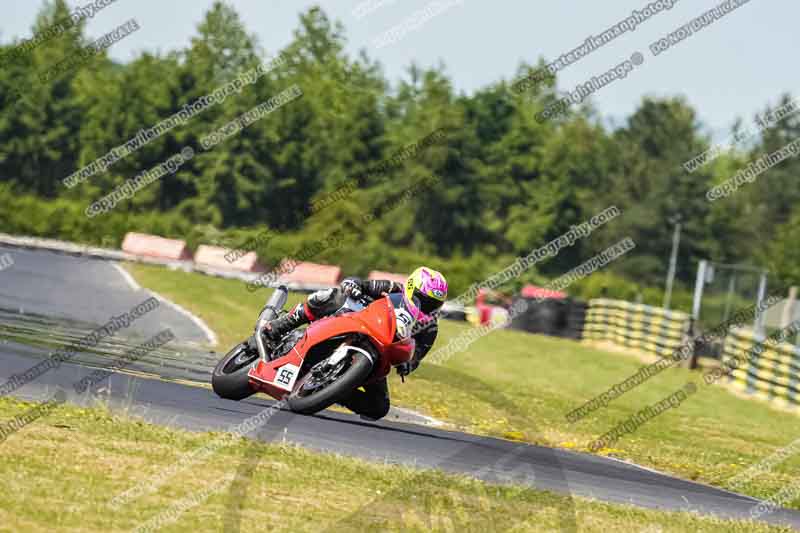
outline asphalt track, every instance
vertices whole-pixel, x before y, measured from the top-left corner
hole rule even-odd
[[[10,248],[0,245],[0,256],[9,252],[15,264],[0,273],[0,309],[14,314],[34,315],[63,319],[78,323],[103,325],[113,316],[126,312],[152,295],[149,291],[131,285],[112,261],[72,256],[53,252]],[[169,324],[176,337],[186,342],[208,343],[207,335],[188,317],[167,303],[138,320],[130,326],[127,335],[151,336],[162,328],[161,324]]]
[[[693,511],[725,518],[747,518],[758,500],[704,485],[682,480],[609,458],[436,429],[431,427],[387,421],[367,422],[351,415],[327,411],[317,416],[300,416],[281,409],[274,414],[256,437],[262,440],[283,440],[321,451],[335,452],[371,460],[442,469],[493,482],[510,482],[607,501],[665,510]],[[146,356],[127,369],[133,372],[113,374],[90,392],[76,394],[71,385],[137,342],[122,337],[113,339],[91,354],[83,354],[14,391],[14,396],[41,401],[58,390],[66,390],[68,401],[86,406],[100,396],[114,409],[123,410],[151,422],[195,431],[224,430],[275,404],[258,396],[239,403],[220,399],[203,385],[217,356],[192,345],[169,345]],[[0,381],[23,372],[48,355],[48,347],[36,346],[37,336],[50,335],[55,343],[79,337],[92,322],[103,323],[109,314],[118,314],[139,302],[141,294],[127,295],[122,286],[111,282],[108,266],[93,265],[92,277],[73,278],[76,269],[85,273],[87,261],[47,253],[25,252],[22,271],[7,279],[8,270],[0,273],[0,336]],[[137,325],[137,333],[148,335],[170,326],[180,340],[179,328],[190,329],[183,315],[161,315],[159,323]],[[800,530],[800,511],[778,510],[762,517],[765,521],[789,525]],[[75,286],[51,287],[52,309],[48,309],[48,301],[27,277],[33,275]],[[86,301],[102,302],[102,312],[91,311],[86,302],[71,308],[60,294],[61,289],[71,295],[93,292]],[[7,301],[38,311],[36,315],[14,313]],[[25,292],[34,288],[32,297]],[[190,339],[197,340],[198,331]]]

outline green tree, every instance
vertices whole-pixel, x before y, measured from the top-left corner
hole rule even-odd
[[[81,23],[74,29],[44,42],[17,60],[9,60],[5,54],[6,64],[0,73],[0,102],[0,180],[12,180],[17,186],[43,196],[52,197],[60,190],[60,180],[73,171],[79,146],[76,133],[80,130],[81,118],[85,110],[79,104],[73,85],[74,80],[83,66],[76,70],[69,70],[50,77],[47,70],[74,56],[87,44]],[[46,2],[32,29],[33,36],[43,32],[56,22],[68,18],[69,10],[65,0]],[[105,55],[101,54],[93,60],[102,62]]]

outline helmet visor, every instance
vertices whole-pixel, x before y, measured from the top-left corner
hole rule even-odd
[[[419,302],[421,311],[426,314],[430,314],[438,310],[442,306],[444,302],[442,301],[427,295],[418,290],[414,290],[414,296]]]

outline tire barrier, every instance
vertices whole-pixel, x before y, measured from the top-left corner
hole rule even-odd
[[[563,336],[577,340],[582,340],[588,313],[589,303],[581,300],[569,300],[566,318],[566,328]]]
[[[662,308],[622,301],[601,298],[590,300],[583,331],[583,340],[608,341],[621,346],[635,348],[663,357],[668,357],[687,340],[690,322],[690,316],[683,312],[666,310]]]
[[[587,310],[587,302],[566,298],[554,299],[550,298],[539,300],[518,296],[513,299],[512,308],[516,306],[521,299],[528,302],[526,312],[517,314],[512,319],[510,328],[529,332],[579,340],[582,336]]]
[[[800,349],[789,342],[778,342],[747,329],[739,328],[733,330],[725,337],[721,373],[729,372],[722,382],[737,390],[761,399],[773,402],[782,406],[797,409],[800,404]]]

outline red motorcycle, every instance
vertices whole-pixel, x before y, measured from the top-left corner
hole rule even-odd
[[[361,300],[347,299],[343,307],[335,314],[311,323],[306,329],[289,332],[277,342],[267,344],[259,332],[282,311],[287,299],[288,290],[283,285],[274,291],[259,317],[254,335],[257,351],[248,348],[247,341],[237,345],[216,365],[212,375],[212,388],[219,397],[239,401],[261,391],[279,400],[285,400],[292,411],[304,414],[311,414],[322,410],[343,399],[359,387],[386,377],[394,366],[411,360],[416,343],[410,336],[415,322],[401,293],[389,294],[372,301],[366,297]]]

